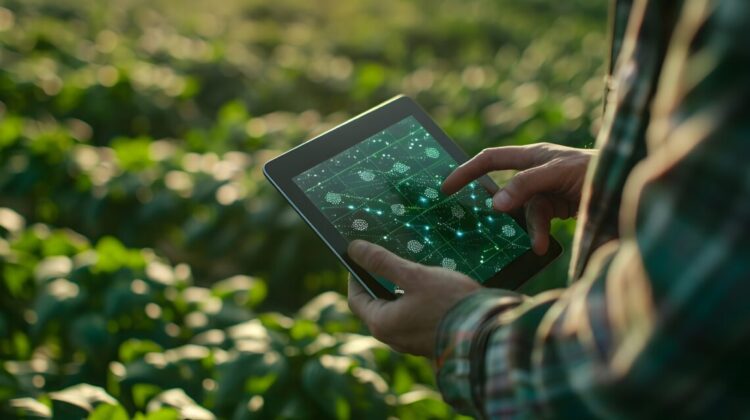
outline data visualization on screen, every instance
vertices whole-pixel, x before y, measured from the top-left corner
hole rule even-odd
[[[439,191],[446,176],[454,170],[457,163],[415,118],[408,117],[295,177],[294,181],[322,213],[347,240],[362,239],[376,243],[404,258],[427,265],[438,266],[461,272],[483,283],[531,247],[529,237],[510,216],[493,211],[491,195],[475,181],[454,195],[446,196]],[[380,282],[393,292],[393,285],[379,278]]]

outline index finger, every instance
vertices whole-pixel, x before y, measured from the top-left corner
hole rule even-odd
[[[532,155],[530,148],[525,146],[506,146],[504,147],[488,148],[483,150],[472,158],[453,171],[444,181],[441,188],[443,193],[449,195],[455,193],[466,185],[478,178],[492,171],[513,169],[518,170],[527,169],[535,165],[535,161]]]

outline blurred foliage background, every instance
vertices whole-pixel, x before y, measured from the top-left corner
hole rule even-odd
[[[469,154],[489,146],[550,141],[574,146],[591,147],[598,122],[606,52],[606,3],[601,0],[353,0],[349,1],[177,0],[1,0],[0,5],[0,379],[0,414],[4,417],[129,418],[451,418],[457,415],[439,399],[428,360],[397,354],[372,339],[345,306],[345,273],[322,244],[262,177],[261,165],[273,156],[394,95],[404,92],[419,101]],[[524,287],[528,294],[564,284],[568,254]],[[554,225],[554,235],[569,248],[574,224],[564,221]]]

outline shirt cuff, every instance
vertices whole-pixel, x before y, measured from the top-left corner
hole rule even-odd
[[[483,324],[497,315],[519,305],[525,300],[524,296],[510,291],[498,289],[482,289],[458,302],[443,318],[438,329],[436,341],[435,356],[437,384],[445,401],[454,407],[458,412],[481,418],[482,410],[479,401],[481,382],[476,378],[481,368],[481,357],[471,357],[472,353],[482,354],[484,340],[481,336],[481,328]]]

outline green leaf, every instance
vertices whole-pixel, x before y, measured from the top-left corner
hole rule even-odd
[[[177,420],[181,419],[180,413],[177,409],[167,407],[164,407],[150,412],[145,416],[141,418],[144,420]]]
[[[402,394],[406,392],[411,389],[414,383],[414,379],[409,372],[405,366],[401,365],[397,365],[393,374],[392,384],[392,388],[394,392],[398,394]]]
[[[72,260],[66,256],[51,256],[45,258],[38,262],[37,266],[35,268],[35,278],[37,283],[40,284],[60,277],[68,278],[73,266]]]
[[[4,405],[4,403],[12,397],[16,396],[19,391],[19,387],[18,380],[15,376],[8,372],[4,365],[0,365],[0,406]]]
[[[245,383],[245,390],[248,394],[252,395],[261,394],[267,391],[277,380],[279,375],[276,372],[258,376],[249,377]]]
[[[50,323],[63,323],[70,322],[69,318],[73,312],[85,304],[87,295],[78,285],[63,278],[59,278],[44,285],[42,289],[37,296],[33,305],[37,318],[36,322],[32,325],[31,332],[33,336],[38,336]]]
[[[267,287],[264,282],[250,276],[236,275],[216,283],[211,287],[213,294],[225,301],[231,302],[239,306],[255,307],[265,299],[267,292]]]
[[[337,334],[337,340],[339,344],[337,351],[340,355],[351,357],[355,359],[362,366],[372,369],[379,367],[383,367],[393,361],[394,352],[386,345],[370,336],[355,334]]]
[[[121,344],[118,352],[119,356],[119,361],[123,363],[128,363],[142,357],[149,352],[162,352],[162,347],[150,340],[129,339]]]
[[[320,332],[318,325],[312,321],[307,320],[303,319],[298,319],[293,326],[290,331],[290,337],[297,341],[310,341],[314,339]]]
[[[12,341],[13,345],[14,353],[18,359],[24,359],[28,358],[31,354],[31,344],[28,336],[24,332],[20,331],[13,332]]]
[[[132,392],[133,402],[137,408],[145,408],[149,400],[160,393],[163,390],[158,386],[150,384],[137,384],[133,387]]]
[[[243,102],[238,100],[229,102],[222,106],[218,113],[218,118],[221,124],[225,124],[235,122],[243,122],[247,120],[248,116],[247,111]]]
[[[55,416],[61,418],[84,417],[90,413],[98,406],[102,404],[111,405],[117,405],[117,401],[102,388],[87,384],[79,384],[49,394],[53,404],[53,412]]]
[[[69,230],[56,230],[51,232],[49,236],[41,243],[42,255],[46,257],[55,256],[72,256],[86,250],[89,246],[88,240],[83,236]]]
[[[10,146],[18,140],[22,133],[24,124],[22,118],[15,116],[8,116],[0,120],[0,150]]]
[[[283,383],[287,380],[289,366],[286,359],[276,351],[268,350],[263,352],[255,351],[235,351],[231,352],[227,361],[217,366],[216,375],[217,387],[215,397],[215,404],[219,413],[228,413],[242,399],[243,395],[261,395],[265,393],[274,385]],[[246,347],[240,343],[240,348]]]
[[[404,420],[416,420],[426,418],[447,418],[452,411],[448,405],[443,401],[441,395],[436,391],[422,387],[419,387],[411,391],[403,394],[398,397],[397,404],[397,409],[398,417]]]
[[[341,397],[337,397],[335,401],[335,405],[336,417],[338,419],[349,419],[351,415],[351,408],[347,400]]]
[[[41,419],[52,418],[52,411],[49,406],[39,401],[29,397],[12,399],[9,403],[11,410],[17,418],[32,419]]]
[[[138,171],[146,169],[153,165],[153,160],[150,151],[151,139],[145,137],[131,138],[125,138],[121,137],[113,140],[111,144],[120,165],[123,169],[131,171]]]
[[[17,233],[21,231],[24,227],[26,223],[24,217],[15,211],[11,209],[3,207],[0,207],[0,228],[8,232],[13,233]]]
[[[356,361],[348,357],[340,356],[323,355],[318,359],[309,360],[304,366],[302,372],[302,382],[306,393],[329,417],[337,417],[342,409],[337,399],[344,398],[349,405],[353,417],[361,417],[371,419],[388,417],[388,406],[386,402],[388,387],[384,380],[374,371],[357,366]]]
[[[139,292],[134,291],[132,278],[123,278],[118,281],[113,281],[104,292],[104,313],[107,318],[118,318],[122,316],[134,317],[142,314],[147,304],[152,303],[154,298],[153,294],[147,291]],[[141,284],[145,283],[139,280]]]
[[[107,236],[98,241],[95,248],[97,255],[97,261],[93,269],[98,272],[111,273],[123,268],[143,268],[145,264],[144,258],[140,252],[136,250],[130,250],[124,247],[116,238]]]
[[[111,336],[107,328],[107,321],[101,314],[95,313],[87,313],[75,319],[72,324],[69,332],[71,343],[82,350],[86,352],[91,360],[101,360],[102,356],[106,355],[109,350]]]
[[[330,333],[345,332],[357,332],[361,330],[361,323],[350,311],[345,297],[335,292],[326,292],[317,296],[302,307],[299,311],[299,315],[303,318],[316,322],[325,331]]]
[[[3,269],[3,282],[9,291],[11,296],[15,298],[19,298],[22,296],[24,289],[28,286],[33,275],[33,262],[26,259],[26,261],[19,261],[19,263],[5,263]]]
[[[200,406],[181,389],[175,388],[163,392],[156,396],[148,403],[147,410],[149,412],[158,410],[164,407],[170,407],[177,410],[181,418],[188,418],[194,420],[214,420],[215,416],[208,410]]]
[[[177,384],[189,395],[200,400],[204,393],[203,380],[210,376],[213,368],[211,350],[203,346],[191,344],[157,353],[149,353],[144,358],[136,360],[126,365],[124,374],[120,382],[123,389],[122,393],[127,395],[130,389],[141,384],[151,384],[166,389]]]
[[[356,97],[363,98],[371,94],[385,82],[386,74],[384,67],[379,64],[373,63],[369,63],[360,67],[357,76],[357,80],[355,89],[353,93]]]
[[[89,416],[88,415],[88,420],[128,420],[129,416],[123,407],[119,405],[101,404],[93,410]]]
[[[314,402],[303,393],[295,393],[290,397],[286,396],[282,396],[281,407],[278,411],[278,418],[283,419],[297,420],[304,419],[318,419],[323,417],[323,413],[321,413],[319,408],[315,406]]]

